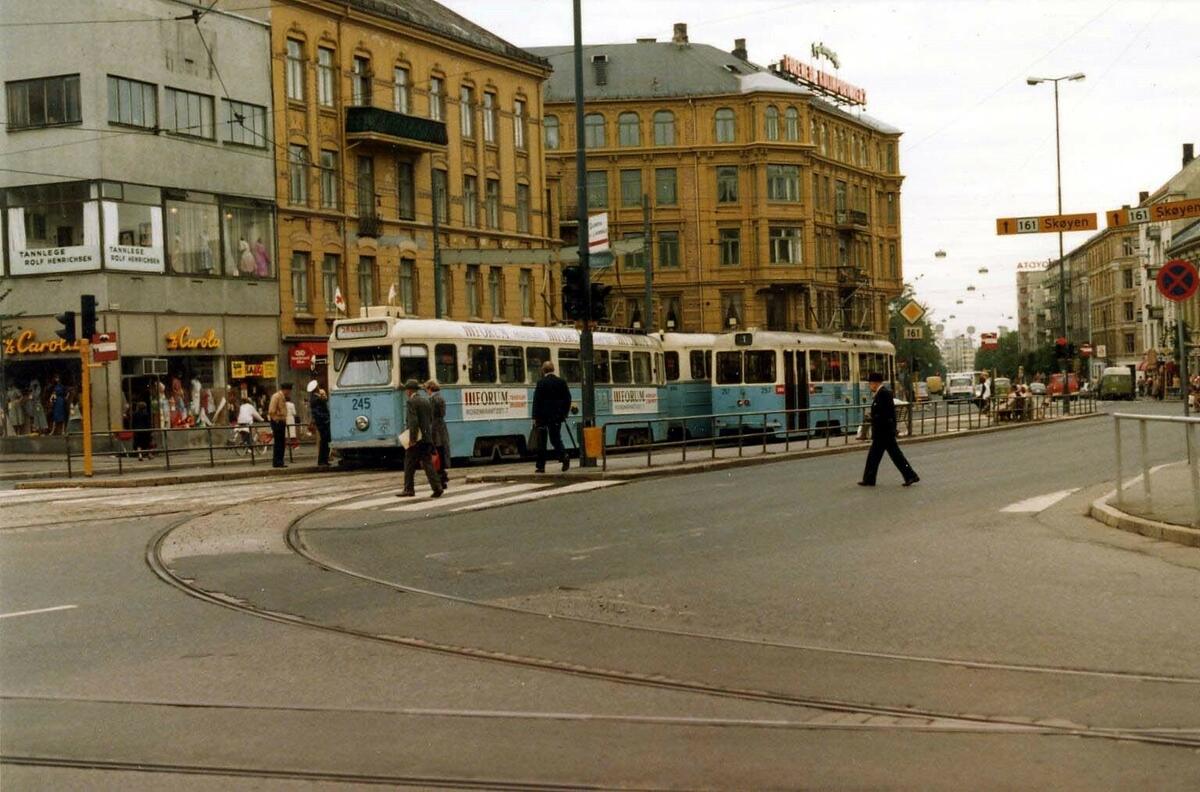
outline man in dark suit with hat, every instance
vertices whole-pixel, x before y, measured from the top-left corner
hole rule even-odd
[[[883,375],[877,371],[869,375],[869,386],[874,395],[870,410],[870,415],[872,439],[862,479],[858,484],[862,486],[875,486],[878,467],[884,453],[888,454],[904,478],[904,486],[910,486],[920,481],[919,477],[908,462],[901,451],[896,440],[897,428],[897,419],[895,405],[892,393],[883,383]]]
[[[434,468],[432,459],[434,447],[433,418],[433,410],[431,402],[421,390],[420,382],[412,378],[405,383],[404,388],[407,396],[406,411],[406,426],[409,436],[409,444],[406,449],[404,468],[404,487],[397,497],[415,497],[415,474],[418,466],[423,469],[430,484],[433,499],[441,497],[443,489],[440,479]]]

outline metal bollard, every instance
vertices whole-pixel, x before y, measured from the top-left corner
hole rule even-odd
[[[1124,497],[1122,454],[1122,445],[1121,420],[1119,416],[1114,416],[1115,438],[1116,465],[1117,471],[1117,502],[1119,507],[1123,505]]]
[[[1142,470],[1143,486],[1144,492],[1148,503],[1152,497],[1151,488],[1148,450],[1147,425],[1145,421],[1139,421],[1140,449],[1140,458]]]
[[[1193,434],[1196,424],[1187,424],[1185,428],[1187,442],[1188,460],[1191,476],[1194,514],[1193,527],[1200,527],[1200,457]]]

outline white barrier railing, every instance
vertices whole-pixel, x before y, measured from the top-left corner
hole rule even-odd
[[[1200,418],[1173,416],[1139,415],[1134,414],[1114,413],[1117,477],[1117,506],[1123,506],[1125,489],[1122,435],[1122,421],[1129,421],[1138,423],[1140,475],[1145,501],[1149,504],[1152,498],[1151,471],[1149,461],[1148,423],[1167,423],[1180,425],[1184,433],[1190,477],[1193,506],[1192,524],[1200,527],[1200,443],[1195,436],[1197,426],[1200,426]]]

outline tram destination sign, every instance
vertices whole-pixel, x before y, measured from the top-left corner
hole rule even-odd
[[[1160,203],[1145,207],[1123,208],[1106,212],[1107,224],[1109,228],[1149,222],[1162,222],[1200,217],[1200,199],[1188,199],[1177,201]]]
[[[996,219],[997,235],[1003,235],[1033,233],[1052,233],[1094,230],[1098,228],[1097,215],[1093,213],[1072,214],[1007,218]]]

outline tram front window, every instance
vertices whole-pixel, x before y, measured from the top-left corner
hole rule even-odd
[[[390,383],[392,371],[392,349],[386,345],[376,347],[361,347],[344,350],[345,357],[337,381],[338,387],[353,387],[385,385]]]
[[[745,382],[750,383],[775,383],[775,354],[772,350],[745,351]]]
[[[742,380],[742,352],[719,352],[716,356],[716,379],[718,384],[740,384]]]

